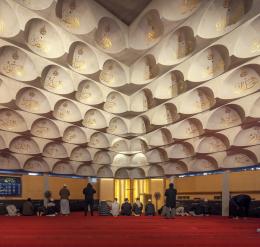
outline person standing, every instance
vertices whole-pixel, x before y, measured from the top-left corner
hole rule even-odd
[[[93,215],[94,198],[94,193],[95,195],[96,191],[93,187],[92,184],[88,183],[86,187],[83,189],[83,193],[85,196],[85,202],[84,215],[86,216],[88,212],[88,207],[90,207],[90,212],[92,217]]]
[[[136,216],[141,216],[143,208],[143,204],[141,203],[140,198],[136,198],[136,201],[133,205],[133,214]]]
[[[121,215],[126,216],[131,216],[132,214],[132,205],[129,203],[128,198],[125,198],[124,202],[121,206]]]
[[[60,213],[63,215],[68,216],[70,214],[70,210],[69,199],[70,193],[69,189],[68,189],[66,184],[65,183],[63,187],[60,191],[59,194],[61,199],[60,200]]]
[[[120,206],[117,200],[117,198],[114,198],[114,200],[111,206],[111,214],[115,217],[117,217],[119,215],[120,211]]]
[[[174,184],[170,182],[169,187],[165,192],[166,202],[166,218],[173,218],[175,216],[176,212],[176,199],[177,191],[178,190],[174,189]]]

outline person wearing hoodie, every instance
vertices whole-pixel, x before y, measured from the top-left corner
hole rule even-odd
[[[86,187],[83,189],[83,193],[85,196],[85,202],[84,215],[86,216],[88,212],[88,208],[90,207],[90,212],[92,217],[93,215],[94,198],[94,193],[95,195],[96,191],[93,187],[92,184],[88,183]]]

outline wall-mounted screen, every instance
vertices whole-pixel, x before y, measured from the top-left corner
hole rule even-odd
[[[16,177],[4,176],[0,176],[0,197],[9,196],[21,196],[22,191],[21,178],[22,177]]]

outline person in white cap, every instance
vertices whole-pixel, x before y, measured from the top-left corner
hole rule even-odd
[[[155,209],[154,204],[153,204],[151,199],[148,199],[148,202],[145,207],[145,216],[155,216]]]
[[[59,194],[61,199],[60,202],[60,213],[63,215],[68,216],[70,214],[70,210],[69,199],[70,193],[69,189],[68,189],[66,184],[65,183],[63,187],[60,191]]]

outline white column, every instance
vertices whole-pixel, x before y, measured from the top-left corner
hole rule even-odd
[[[229,202],[230,198],[229,183],[229,171],[225,171],[223,174],[222,181],[222,216],[229,216]]]
[[[48,178],[48,174],[46,173],[45,172],[43,176],[43,180],[44,186],[43,184],[44,192],[48,190],[49,189]]]

